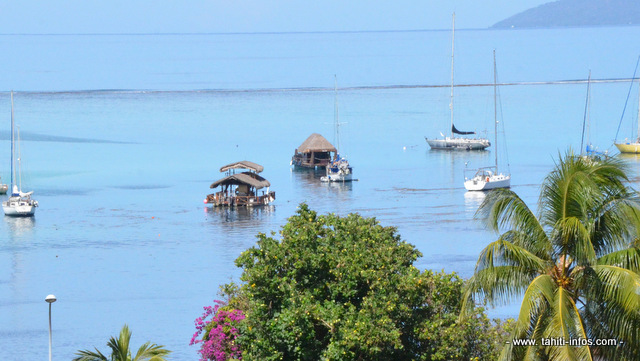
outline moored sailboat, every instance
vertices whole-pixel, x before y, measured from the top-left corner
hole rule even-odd
[[[335,85],[334,117],[335,122],[334,127],[336,147],[336,158],[326,166],[326,176],[321,177],[321,181],[326,182],[349,182],[353,180],[353,170],[347,159],[340,154],[340,127],[337,97],[337,79]]]
[[[430,139],[425,137],[426,141],[432,149],[443,150],[483,150],[490,146],[491,144],[488,139],[482,138],[468,138],[457,136],[458,135],[473,135],[477,133],[470,131],[461,131],[456,128],[453,121],[454,119],[454,49],[455,29],[455,12],[453,15],[452,40],[451,63],[451,69],[450,106],[450,135],[446,136],[441,133],[443,139]]]
[[[493,54],[494,58],[494,122],[495,138],[494,142],[495,148],[495,165],[491,167],[485,167],[477,169],[473,177],[465,179],[464,185],[467,190],[472,191],[481,191],[499,188],[509,188],[510,186],[511,175],[509,174],[500,173],[498,169],[498,147],[497,143],[498,135],[497,100],[497,73],[495,55],[495,49]]]
[[[18,155],[17,159],[18,165],[18,173],[21,174],[21,169],[20,146],[19,131],[18,129],[17,142],[15,132],[13,102],[13,91],[11,94],[11,189],[12,191],[10,197],[5,201],[2,204],[3,211],[6,216],[29,217],[34,215],[36,207],[38,207],[38,202],[30,197],[34,192],[22,192],[21,185],[21,176],[18,177],[18,181],[16,181],[16,172],[14,171],[15,155],[15,145],[18,144]]]
[[[633,142],[627,139],[622,142],[617,142],[617,133],[616,136],[616,141],[614,141],[614,144],[618,149],[621,153],[629,153],[636,154],[640,153],[640,86],[639,84],[638,105],[638,125],[637,129],[636,138]],[[640,56],[636,65],[636,66],[629,91],[631,91],[631,87],[636,78],[635,76],[640,62]],[[622,123],[622,119],[621,117],[620,123]],[[623,117],[624,115],[624,109],[623,111]],[[620,124],[618,128],[620,128]],[[640,85],[640,79],[639,82]],[[625,105],[626,108],[626,102]]]

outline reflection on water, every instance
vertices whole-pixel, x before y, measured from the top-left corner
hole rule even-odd
[[[318,187],[323,185],[323,182],[319,181],[321,177],[326,175],[326,172],[324,168],[314,169],[310,169],[297,167],[293,167],[291,172],[292,176],[295,181],[299,182],[305,186],[311,186]]]
[[[629,170],[631,174],[630,179],[631,182],[636,183],[636,189],[637,187],[637,183],[640,183],[640,171],[637,166],[640,164],[640,154],[628,153],[621,153],[617,155],[617,157],[630,165]]]
[[[294,188],[296,202],[300,201],[304,201],[319,207],[324,206],[329,212],[338,212],[353,199],[352,192],[354,186],[354,182],[323,182],[319,179],[327,174],[323,167],[322,169],[299,170],[295,169],[291,172],[291,178]]]
[[[338,192],[345,192],[352,191],[353,187],[354,181],[349,181],[351,182],[322,182],[322,184],[331,189],[333,189],[337,191]]]
[[[249,207],[205,207],[204,209],[208,220],[224,226],[247,228],[255,226],[255,222],[261,222],[275,215],[275,205],[267,205],[269,206]]]
[[[35,217],[10,217],[4,216],[4,220],[10,232],[10,238],[21,238],[32,233],[35,222]]]
[[[619,156],[618,157],[622,159],[629,159],[637,161],[640,160],[640,154],[636,153],[621,153],[617,155]]]
[[[467,191],[464,195],[465,207],[466,211],[475,213],[480,205],[486,197],[486,192],[476,191]]]

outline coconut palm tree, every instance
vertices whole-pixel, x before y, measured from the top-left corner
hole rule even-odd
[[[519,346],[508,342],[501,355],[501,360],[640,360],[640,200],[637,193],[628,186],[625,166],[616,159],[598,159],[576,156],[569,152],[559,160],[555,168],[543,181],[538,206],[538,216],[510,189],[498,189],[488,193],[477,214],[487,226],[501,235],[481,252],[474,273],[467,286],[465,294],[465,305],[486,300],[490,305],[505,304],[523,297],[518,318],[515,323],[513,340],[535,340],[535,345]],[[609,346],[595,344],[612,339],[617,345]]]
[[[166,361],[166,357],[171,351],[167,350],[161,345],[151,344],[148,342],[142,345],[138,350],[136,354],[133,358],[129,346],[131,333],[126,323],[120,332],[118,339],[111,337],[107,345],[111,350],[111,354],[109,358],[96,349],[95,352],[87,350],[82,350],[76,353],[77,357],[72,361]]]

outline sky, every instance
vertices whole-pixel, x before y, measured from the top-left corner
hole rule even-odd
[[[355,31],[445,29],[451,28],[451,14],[456,11],[456,28],[486,28],[503,19],[522,11],[552,1],[548,0],[318,0],[183,0],[21,0],[17,1],[3,1],[0,5],[0,34],[102,34],[153,33],[209,33]]]

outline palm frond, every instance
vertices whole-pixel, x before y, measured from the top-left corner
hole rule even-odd
[[[569,216],[558,220],[554,226],[554,230],[551,238],[554,243],[556,251],[558,256],[569,256],[579,265],[590,265],[595,263],[596,259],[596,254],[591,241],[591,233],[578,217]]]
[[[527,287],[535,276],[529,270],[522,267],[512,266],[498,266],[490,269],[486,269],[478,271],[470,278],[465,289],[464,298],[464,304],[472,305],[466,300],[471,300],[475,303],[479,303],[484,300],[492,306],[507,304],[517,299]]]
[[[135,356],[132,361],[166,361],[165,356],[170,355],[171,351],[164,349],[163,345],[152,344],[149,342],[145,342],[138,350]]]
[[[604,265],[598,265],[593,267],[594,271],[599,279],[602,286],[601,292],[599,292],[600,300],[592,300],[596,302],[605,302],[608,304],[614,303],[631,314],[636,313],[640,310],[640,275],[630,270],[616,266]]]
[[[549,325],[544,336],[549,339],[554,339],[563,340],[566,344],[555,345],[548,348],[551,361],[581,361],[592,360],[591,352],[587,345],[570,345],[571,340],[576,340],[580,338],[586,338],[587,332],[586,332],[578,309],[570,292],[562,287],[558,287],[555,292],[554,299],[552,306],[553,311]]]
[[[97,349],[95,349],[95,352],[87,350],[81,350],[76,353],[77,357],[72,360],[73,361],[108,361],[108,358],[104,355]]]
[[[463,299],[463,313],[469,306],[478,302],[482,299],[492,305],[510,303],[525,290],[536,275],[544,271],[548,266],[548,262],[538,257],[534,254],[519,246],[500,238],[496,241],[489,244],[481,253],[477,262],[474,276],[470,279],[466,286]]]
[[[510,242],[501,237],[484,248],[480,254],[476,266],[476,271],[482,270],[505,265],[522,267],[524,269],[529,269],[531,273],[538,273],[543,272],[549,267],[549,262],[537,256],[525,248]]]
[[[606,359],[625,359],[633,360],[640,359],[640,314],[637,309],[640,302],[640,289],[638,285],[639,277],[636,273],[619,267],[606,265],[599,265],[590,270],[586,269],[581,272],[589,285],[586,289],[583,297],[585,305],[581,312],[589,330],[589,338],[594,339],[618,339],[618,348],[598,346],[592,348],[597,354]]]
[[[125,324],[121,330],[118,338],[111,337],[107,345],[111,349],[112,353],[112,358],[117,361],[129,360],[130,356],[130,351],[129,346],[131,335],[128,325]]]
[[[550,275],[540,275],[533,280],[525,291],[518,318],[515,325],[515,333],[520,336],[531,336],[535,333],[536,325],[538,318],[543,312],[553,301],[555,292],[557,285]]]
[[[476,217],[481,219],[487,227],[497,232],[503,229],[516,230],[528,236],[522,246],[539,256],[543,254],[544,246],[541,251],[540,245],[544,245],[544,241],[546,237],[543,227],[533,213],[521,198],[514,192],[509,189],[495,189],[488,193],[476,213]]]
[[[627,189],[610,195],[606,201],[593,210],[594,229],[592,240],[597,254],[601,255],[618,250],[627,246],[630,239],[638,238],[638,233],[640,230],[640,200],[635,192]]]
[[[626,269],[631,271],[637,274],[640,274],[640,248],[634,247],[624,249],[601,256],[597,261],[597,265],[607,265],[614,266]]]
[[[111,351],[110,357],[108,358],[96,349],[95,352],[85,350],[77,352],[78,357],[72,361],[166,361],[165,356],[171,353],[162,346],[148,342],[141,346],[133,359],[131,357],[130,345],[131,333],[126,323],[121,330],[118,338],[110,337],[107,345]]]

